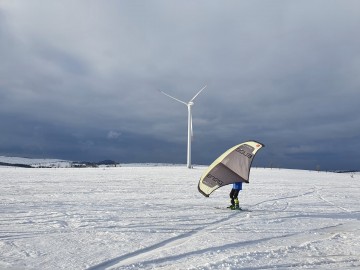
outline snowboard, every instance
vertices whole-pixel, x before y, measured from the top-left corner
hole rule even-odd
[[[251,212],[251,210],[244,208],[232,209],[228,207],[214,207],[217,209],[232,211],[240,211],[247,212]]]

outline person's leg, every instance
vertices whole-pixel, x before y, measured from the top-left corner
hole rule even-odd
[[[233,195],[234,205],[235,209],[239,209],[239,204],[238,195],[240,190],[235,190]]]
[[[236,190],[232,189],[230,193],[231,205],[231,206],[235,206],[235,202],[234,199],[235,199],[234,195]]]

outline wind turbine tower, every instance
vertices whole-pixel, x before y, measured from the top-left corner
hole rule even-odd
[[[206,88],[206,84],[202,89],[198,91],[196,95],[188,102],[187,103],[176,98],[162,91],[159,91],[163,94],[187,106],[188,110],[188,132],[187,151],[187,166],[188,168],[192,168],[191,161],[191,143],[193,134],[192,121],[192,107],[194,104],[194,102],[193,102],[198,95]]]

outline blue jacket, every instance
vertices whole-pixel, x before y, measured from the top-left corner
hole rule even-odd
[[[233,183],[233,189],[238,190],[242,190],[242,182],[237,182]]]

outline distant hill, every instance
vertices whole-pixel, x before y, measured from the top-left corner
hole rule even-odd
[[[31,168],[34,168],[30,165],[22,164],[12,164],[10,163],[0,162],[0,166],[15,167]]]
[[[37,159],[22,157],[16,157],[0,156],[0,166],[7,166],[26,167],[30,168],[49,167],[62,167],[66,168],[67,167],[71,167],[71,165],[72,161],[63,160],[57,159]]]
[[[112,160],[104,160],[99,162],[96,164],[101,165],[115,165],[118,163]]]
[[[0,156],[0,166],[16,167],[29,168],[55,168],[86,167],[110,166],[116,166],[118,163],[112,160],[105,160],[98,162],[89,162],[85,161],[79,162],[65,160],[55,159],[37,159],[22,157],[14,157]]]

